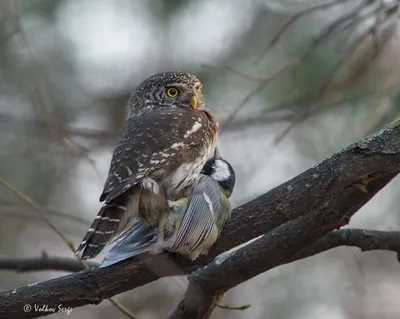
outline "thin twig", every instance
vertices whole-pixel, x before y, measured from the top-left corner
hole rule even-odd
[[[361,42],[365,40],[367,36],[371,35],[374,29],[376,29],[376,24],[365,30],[359,37],[358,41],[352,44],[348,50],[347,49],[348,54],[343,55],[330,74],[324,84],[315,98],[313,100],[315,101],[309,101],[306,110],[302,116],[295,119],[282,133],[275,137],[274,141],[274,145],[279,144],[291,131],[296,125],[307,118],[311,114],[311,110],[316,107],[315,106],[317,102],[326,91],[332,83],[341,66],[344,64],[346,58],[352,55],[361,43]],[[320,35],[314,40],[313,45],[298,59],[301,61],[309,56],[316,46],[318,46],[326,42],[329,34],[333,33],[336,28],[340,27],[336,20],[334,23],[323,30]],[[376,9],[358,18],[356,22],[358,24],[364,21],[374,14],[378,12]],[[379,56],[380,51],[375,51],[369,62],[370,63]],[[351,12],[346,17],[352,17]],[[349,25],[354,27],[353,23]],[[337,32],[333,35],[335,36],[338,34]],[[335,24],[335,28],[331,27]],[[343,21],[341,18],[340,20],[342,23]],[[340,31],[346,30],[345,28]]]
[[[84,268],[88,268],[87,263],[81,260],[80,256],[75,254],[76,249],[72,241],[67,238],[58,226],[49,219],[45,210],[41,208],[38,204],[29,197],[24,194],[15,187],[0,177],[0,185],[9,190],[17,196],[34,209],[45,222],[62,240],[72,251],[79,262]],[[109,300],[118,310],[126,315],[132,319],[136,319],[136,317],[132,314],[121,304],[117,301],[110,297]]]
[[[270,82],[283,73],[287,70],[293,68],[297,67],[299,63],[298,60],[294,60],[288,63],[276,72],[269,77],[265,79],[254,88],[230,114],[220,125],[220,127],[221,131],[226,130],[228,126],[229,126],[236,115],[246,104],[251,98],[252,97],[266,87]]]
[[[17,258],[7,257],[0,257],[0,270],[12,270],[18,272],[47,271],[56,271],[77,272],[82,270],[86,268],[75,258],[63,257],[50,257],[46,254],[44,254],[40,257]],[[94,261],[89,261],[88,264],[89,268],[98,267],[99,263]]]
[[[266,78],[254,77],[239,71],[231,67],[225,65],[217,66],[218,65],[203,64],[202,66],[206,68],[212,69],[223,70],[228,71],[232,73],[243,77],[251,81],[257,82],[261,82],[267,80]]]
[[[269,43],[263,51],[256,61],[258,64],[265,55],[279,40],[285,31],[298,20],[305,15],[306,15],[313,12],[325,9],[347,1],[338,1],[337,0],[323,4],[319,4],[306,9],[302,11],[297,13],[290,18],[277,33]]]
[[[230,310],[238,310],[242,311],[247,309],[251,307],[251,304],[246,304],[242,306],[238,307],[237,307],[226,305],[217,304],[216,306],[219,308]]]

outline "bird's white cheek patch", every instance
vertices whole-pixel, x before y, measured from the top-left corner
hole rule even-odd
[[[191,129],[189,130],[187,130],[186,135],[185,133],[184,138],[186,138],[190,136],[192,134],[199,130],[202,126],[202,124],[198,122],[195,122]]]
[[[230,171],[228,166],[224,161],[218,160],[216,162],[215,172],[212,175],[213,178],[218,181],[222,181],[228,179],[230,176]]]

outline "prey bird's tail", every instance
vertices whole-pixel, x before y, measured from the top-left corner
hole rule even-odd
[[[83,249],[82,258],[83,260],[96,257],[102,250],[118,233],[118,231],[123,222],[124,214],[126,210],[126,202],[124,197],[120,196],[112,201],[103,205],[76,251],[77,254]]]
[[[116,244],[109,252],[104,259],[99,267],[102,268],[117,263],[121,261],[135,256],[145,252],[151,251],[157,242],[158,238],[158,233],[156,229],[148,224],[136,219],[132,227],[127,230],[121,237],[116,240]]]

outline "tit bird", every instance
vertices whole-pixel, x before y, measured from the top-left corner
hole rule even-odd
[[[76,252],[83,250],[82,259],[94,258],[109,243],[118,236],[134,227],[134,223],[137,218],[153,227],[158,226],[166,210],[166,199],[174,200],[186,195],[198,181],[202,169],[207,160],[216,140],[218,128],[217,122],[206,106],[201,91],[201,83],[195,76],[181,72],[168,72],[154,75],[143,82],[135,89],[128,103],[128,115],[125,128],[113,153],[108,175],[100,201],[104,203]]]
[[[104,259],[100,267],[105,267],[145,252],[157,254],[164,250],[181,254],[192,260],[196,259],[201,255],[207,255],[209,250],[217,239],[226,222],[231,217],[231,206],[229,200],[235,185],[235,173],[231,165],[225,160],[221,158],[216,150],[213,158],[209,159],[203,168],[201,177],[188,198],[184,197],[176,201],[168,201],[167,205],[171,210],[170,214],[165,215],[158,228],[153,227],[137,219],[130,231],[120,238]]]

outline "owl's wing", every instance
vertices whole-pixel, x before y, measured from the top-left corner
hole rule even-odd
[[[205,112],[192,110],[184,108],[157,107],[159,108],[146,110],[132,117],[127,121],[127,125],[117,145],[112,158],[109,172],[100,201],[104,201],[109,202],[121,195],[155,170],[160,168],[167,164],[177,161],[194,146],[202,142],[205,134],[210,131],[208,127],[210,120]]]
[[[189,199],[189,203],[186,211],[176,235],[176,238],[171,248],[172,251],[179,251],[181,248],[188,247],[190,251],[196,250],[207,237],[210,233],[219,216],[221,208],[221,196],[223,196],[220,191],[216,181],[212,178],[208,176],[201,176],[197,185],[193,190]]]

